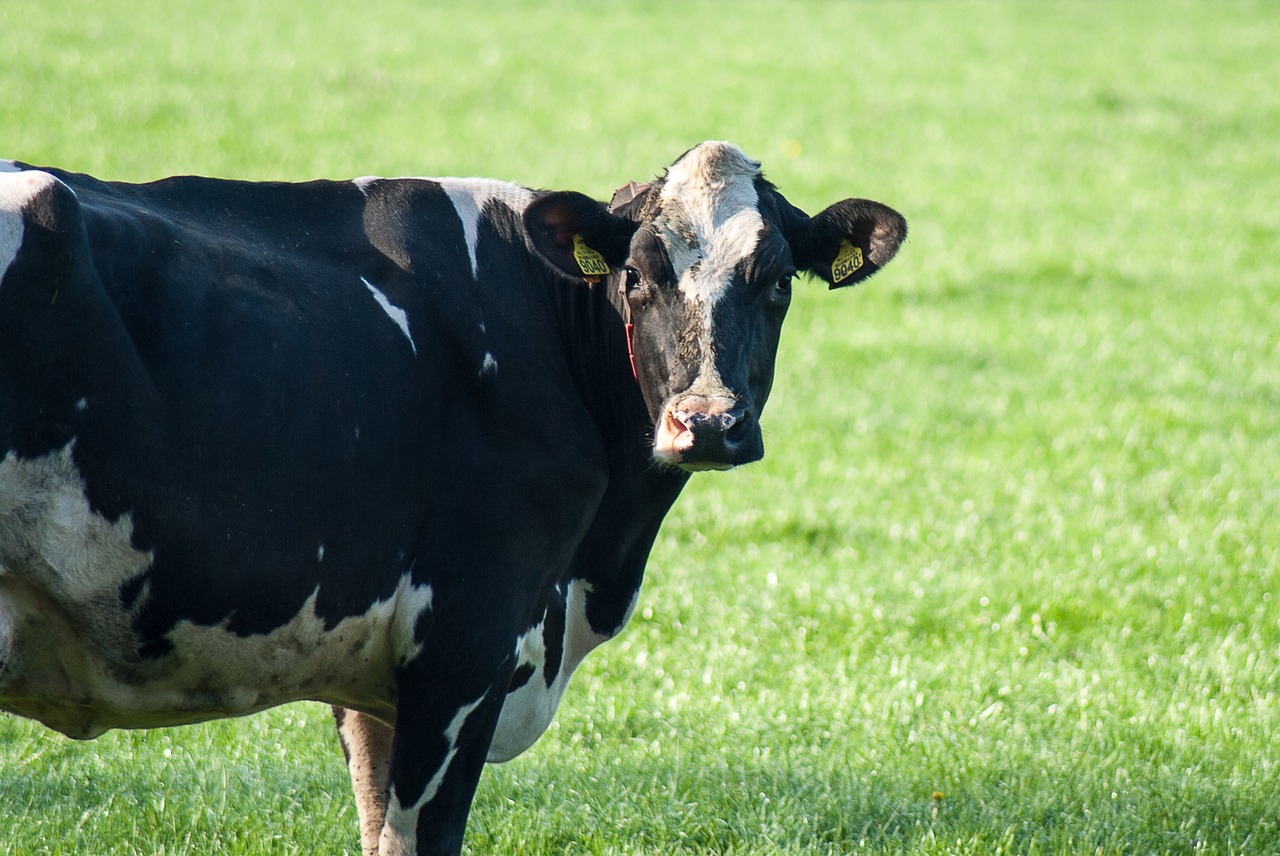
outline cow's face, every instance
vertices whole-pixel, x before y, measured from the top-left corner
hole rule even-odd
[[[623,312],[634,326],[631,336],[637,378],[654,424],[654,458],[686,470],[725,469],[760,459],[764,451],[759,419],[771,388],[781,326],[790,302],[792,278],[800,271],[810,271],[837,288],[865,279],[891,259],[907,232],[904,218],[885,206],[865,200],[844,200],[811,219],[792,206],[761,175],[759,165],[729,143],[706,143],[684,154],[657,182],[620,191],[611,210],[577,193],[552,193],[532,203],[524,218],[537,249],[557,266],[579,277],[608,277]]]

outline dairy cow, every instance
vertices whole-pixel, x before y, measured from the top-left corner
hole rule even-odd
[[[628,622],[661,520],[693,471],[730,468],[762,457],[760,423],[794,276],[805,271],[837,288],[864,280],[893,258],[907,231],[902,216],[875,201],[844,199],[811,218],[789,203],[736,146],[705,142],[682,156],[652,183],[626,186],[608,207],[576,192],[544,192],[482,179],[384,179],[286,184],[176,177],[142,185],[0,161],[0,707],[76,738],[240,715],[303,698],[333,704],[359,807],[363,850],[371,855],[457,853],[483,762],[513,758],[545,730],[578,663]]]

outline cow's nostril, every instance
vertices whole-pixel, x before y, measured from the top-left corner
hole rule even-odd
[[[752,420],[748,412],[744,411],[736,414],[728,414],[732,419],[725,432],[726,445],[730,447],[739,446],[751,439]]]

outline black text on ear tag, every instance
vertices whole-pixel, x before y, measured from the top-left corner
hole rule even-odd
[[[831,277],[833,285],[839,285],[850,277],[864,265],[862,249],[856,246],[846,239],[840,246],[836,257],[832,263],[831,270]]]
[[[609,274],[610,268],[601,254],[585,244],[581,235],[575,234],[573,241],[573,256],[584,276],[603,276]]]

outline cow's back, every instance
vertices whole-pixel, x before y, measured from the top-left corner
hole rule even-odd
[[[505,485],[508,493],[488,498],[491,511],[515,515],[539,478],[564,473],[564,456],[592,457],[572,448],[504,475],[551,443],[515,425],[509,415],[542,406],[575,415],[556,355],[519,339],[547,321],[538,295],[528,289],[517,214],[492,203],[492,188],[409,180],[259,184],[181,177],[143,185],[118,185],[54,171],[0,173],[0,453],[0,655],[0,693],[7,707],[80,737],[117,725],[150,726],[246,712],[295,698],[319,698],[391,716],[394,666],[417,651],[416,622],[431,606],[430,572],[414,566],[420,552],[443,565],[467,562],[452,533],[468,526],[484,531],[466,484]],[[528,515],[526,536],[547,538],[546,519]]]

